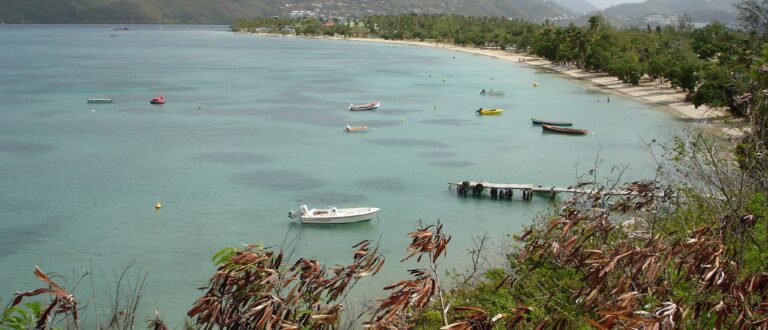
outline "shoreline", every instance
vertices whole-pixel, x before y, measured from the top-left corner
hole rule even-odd
[[[289,35],[283,37],[293,37],[313,39],[323,39],[394,44],[434,48],[467,53],[477,55],[490,57],[508,62],[526,65],[560,75],[601,91],[626,96],[641,102],[655,106],[671,114],[680,121],[687,122],[709,131],[712,131],[728,138],[734,138],[744,136],[739,123],[727,122],[735,118],[723,110],[702,106],[697,109],[692,103],[686,101],[686,92],[676,88],[672,88],[669,83],[661,83],[645,78],[636,86],[624,82],[603,72],[592,72],[555,64],[547,60],[533,56],[500,49],[483,49],[472,47],[466,47],[444,43],[403,40],[389,40],[377,38],[314,37]],[[253,33],[258,35],[269,36],[284,36],[276,34]]]
[[[484,49],[447,44],[402,40],[389,40],[373,38],[348,38],[331,37],[327,39],[398,44],[443,49],[490,57],[514,63],[526,65],[560,75],[601,91],[626,96],[657,107],[674,115],[678,120],[691,123],[709,131],[713,131],[727,137],[738,137],[743,136],[740,125],[724,121],[735,119],[724,110],[702,106],[697,109],[694,105],[686,100],[686,92],[673,87],[668,83],[659,83],[646,77],[636,86],[624,82],[603,72],[591,72],[581,69],[555,64],[548,60],[529,55],[498,49]]]

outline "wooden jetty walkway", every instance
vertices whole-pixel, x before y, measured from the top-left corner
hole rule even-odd
[[[482,196],[483,192],[487,190],[490,192],[490,196],[495,199],[512,199],[516,191],[521,192],[522,200],[531,200],[535,194],[542,195],[554,200],[555,196],[560,193],[581,194],[590,194],[598,192],[603,195],[622,196],[641,196],[639,192],[627,190],[605,190],[587,189],[579,187],[570,187],[566,188],[560,187],[529,184],[512,184],[483,182],[463,181],[455,183],[449,183],[449,190],[455,190],[459,196],[465,196],[470,193],[474,196]],[[674,197],[667,194],[661,193],[655,193],[655,197],[663,198]]]

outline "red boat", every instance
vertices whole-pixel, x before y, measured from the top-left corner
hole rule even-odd
[[[563,134],[580,135],[585,135],[589,133],[589,131],[584,129],[579,129],[560,127],[543,124],[541,125],[543,130],[543,131]]]
[[[164,104],[165,102],[164,98],[161,94],[161,96],[151,99],[150,103],[153,104]]]

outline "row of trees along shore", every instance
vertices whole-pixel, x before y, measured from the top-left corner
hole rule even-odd
[[[215,269],[200,298],[191,303],[183,329],[434,329],[457,330],[522,329],[768,329],[768,179],[765,132],[768,85],[767,1],[747,0],[738,4],[744,29],[738,31],[716,23],[694,30],[689,24],[659,29],[614,29],[597,15],[584,27],[565,27],[494,18],[431,15],[370,16],[356,24],[327,27],[314,20],[257,19],[236,21],[234,29],[242,31],[284,31],[291,27],[296,33],[433,40],[486,47],[511,48],[582,68],[610,72],[633,84],[646,77],[670,82],[689,91],[695,103],[726,107],[748,121],[744,137],[736,144],[695,131],[662,145],[663,154],[653,156],[658,162],[656,178],[623,184],[621,167],[602,177],[596,167],[579,179],[578,186],[592,187],[592,192],[564,202],[538,217],[508,245],[488,242],[487,236],[477,236],[468,252],[472,262],[465,271],[447,272],[439,266],[451,242],[448,226],[420,224],[412,233],[402,261],[413,260],[420,265],[401,279],[383,288],[382,297],[364,306],[342,305],[359,281],[378,274],[386,262],[377,242],[365,240],[352,247],[349,265],[325,266],[316,260],[293,257],[298,239],[270,248],[258,244],[220,250],[212,259]],[[148,273],[130,271],[130,265],[119,275],[105,306],[97,305],[96,292],[87,295],[87,278],[94,278],[91,270],[69,283],[60,275],[34,268],[34,275],[44,284],[39,288],[17,293],[0,314],[0,329],[133,329],[142,316],[137,314]],[[505,262],[488,263],[490,246],[500,246]],[[158,314],[146,323],[148,329],[169,329]],[[603,191],[621,189],[633,194],[612,197]]]
[[[231,27],[234,31],[323,36],[378,38],[390,40],[412,40],[448,43],[464,46],[495,48],[534,55],[556,63],[592,71],[604,72],[637,86],[642,80],[656,80],[687,92],[689,101],[697,107],[704,106],[726,109],[736,116],[750,118],[751,139],[761,142],[766,130],[766,110],[764,104],[768,67],[768,1],[745,0],[737,5],[742,23],[736,29],[716,21],[696,30],[686,14],[676,26],[617,29],[599,15],[591,17],[586,26],[558,26],[547,22],[542,24],[499,17],[475,17],[452,15],[420,15],[414,14],[369,16],[347,23],[325,24],[314,19],[260,18],[250,19],[237,19]]]

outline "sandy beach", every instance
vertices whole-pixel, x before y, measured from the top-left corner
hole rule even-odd
[[[389,40],[377,38],[310,37],[306,37],[313,39],[326,39],[393,44],[436,48],[462,52],[499,59],[522,65],[526,65],[556,73],[602,91],[619,94],[633,98],[639,101],[654,105],[663,110],[668,111],[682,121],[687,122],[711,132],[732,138],[744,136],[742,120],[735,118],[724,110],[702,106],[697,108],[691,103],[686,101],[686,92],[678,88],[674,88],[668,83],[660,83],[647,77],[643,78],[638,86],[626,83],[603,72],[591,72],[584,70],[556,64],[541,58],[507,50],[466,47],[446,43],[403,40]],[[281,37],[293,37],[306,38],[303,36],[291,36],[263,33],[254,33],[259,35]]]
[[[656,81],[646,78],[637,86],[622,82],[617,78],[601,72],[590,72],[583,70],[555,64],[547,60],[515,52],[496,49],[483,49],[471,47],[464,47],[451,44],[428,42],[392,40],[364,38],[331,38],[329,39],[397,44],[437,48],[491,57],[523,65],[527,65],[557,73],[569,78],[577,80],[600,90],[628,96],[643,102],[655,105],[672,113],[682,120],[718,133],[733,137],[743,135],[741,125],[734,123],[732,116],[723,110],[711,108],[704,106],[697,108],[689,102],[685,102],[686,92],[679,89],[674,88],[668,83],[661,84]]]

